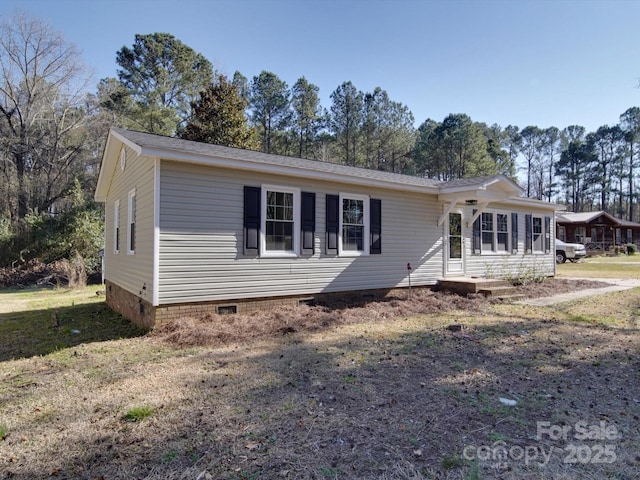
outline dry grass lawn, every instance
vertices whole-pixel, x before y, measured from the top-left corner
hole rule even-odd
[[[188,319],[137,338],[92,340],[50,353],[1,361],[0,369],[0,477],[18,479],[460,479],[637,479],[640,474],[640,340],[637,322],[640,304],[640,288],[547,307],[501,304],[415,289],[410,298],[405,290],[383,299],[348,298],[342,303],[286,309],[267,314]],[[561,279],[528,289],[530,296],[585,287],[587,283]],[[0,326],[22,307],[16,302],[12,313],[0,312]]]

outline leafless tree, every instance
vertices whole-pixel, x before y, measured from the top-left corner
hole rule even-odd
[[[64,197],[77,177],[82,183],[91,173],[91,141],[87,133],[87,123],[91,116],[91,108],[85,93],[91,77],[81,60],[80,53],[74,45],[64,41],[63,37],[46,23],[19,12],[12,18],[6,19],[0,26],[0,173],[4,186],[0,188],[0,215],[10,218],[14,222],[21,220],[31,211],[45,211],[54,207],[55,203]]]

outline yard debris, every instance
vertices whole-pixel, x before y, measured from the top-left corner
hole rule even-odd
[[[443,291],[434,291],[426,287],[413,288],[412,297],[407,297],[404,290],[392,290],[383,296],[365,297],[360,293],[329,296],[318,300],[312,305],[306,303],[295,306],[282,306],[274,309],[246,314],[231,314],[227,315],[207,314],[200,317],[183,317],[179,321],[162,323],[152,330],[151,335],[169,344],[180,347],[225,345],[234,342],[241,342],[260,337],[274,337],[286,335],[297,335],[350,324],[382,322],[389,318],[399,318],[457,310],[482,314],[493,300],[489,297],[470,298]],[[518,291],[529,297],[546,296],[578,289],[589,288],[598,283],[593,281],[555,278],[539,283],[519,286]],[[459,323],[447,325],[447,330],[466,338],[466,325]]]
[[[507,406],[515,406],[517,405],[517,401],[515,400],[502,397],[499,397],[499,401],[503,404]]]

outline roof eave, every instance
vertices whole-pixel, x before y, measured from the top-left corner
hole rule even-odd
[[[118,155],[117,154],[123,143],[134,151],[136,155],[140,155],[142,151],[142,147],[126,138],[113,129],[110,128],[101,161],[94,199],[98,202],[105,202],[110,184],[110,179],[116,165]]]
[[[271,164],[267,164],[260,162],[254,162],[250,160],[219,156],[213,157],[209,155],[192,153],[162,148],[143,146],[141,151],[142,155],[160,158],[164,160],[184,162],[196,164],[231,168],[241,170],[265,173],[272,173],[318,180],[327,180],[363,186],[373,186],[390,189],[437,194],[440,189],[436,186],[432,186],[389,181],[339,173],[320,171],[302,167]]]
[[[442,185],[440,189],[441,194],[461,194],[469,192],[487,191],[489,187],[497,183],[501,184],[499,188],[502,191],[508,196],[522,196],[524,193],[524,189],[507,177],[503,175],[498,175],[493,178],[469,185],[456,185],[452,186]]]

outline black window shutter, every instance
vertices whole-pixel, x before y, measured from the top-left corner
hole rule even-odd
[[[480,231],[481,221],[481,215],[477,217],[473,224],[473,254],[481,254],[481,235]],[[474,216],[478,210],[474,208],[473,212]]]
[[[550,229],[551,223],[551,217],[549,216],[545,216],[545,253],[550,253],[551,249],[551,236],[550,238],[551,233]]]
[[[511,248],[512,254],[518,254],[518,214],[513,212],[511,214]]]
[[[314,251],[314,239],[316,215],[315,214],[315,193],[311,192],[301,192],[301,218],[302,240],[302,249]]]
[[[244,186],[244,246],[245,252],[253,250],[251,253],[258,253],[258,243],[260,227],[260,215],[261,191],[260,187]]]
[[[337,251],[338,245],[339,213],[339,195],[326,195],[326,250]]]
[[[370,235],[371,237],[370,254],[381,254],[381,199],[370,199]]]
[[[528,213],[525,217],[525,253],[532,253],[532,215]]]

